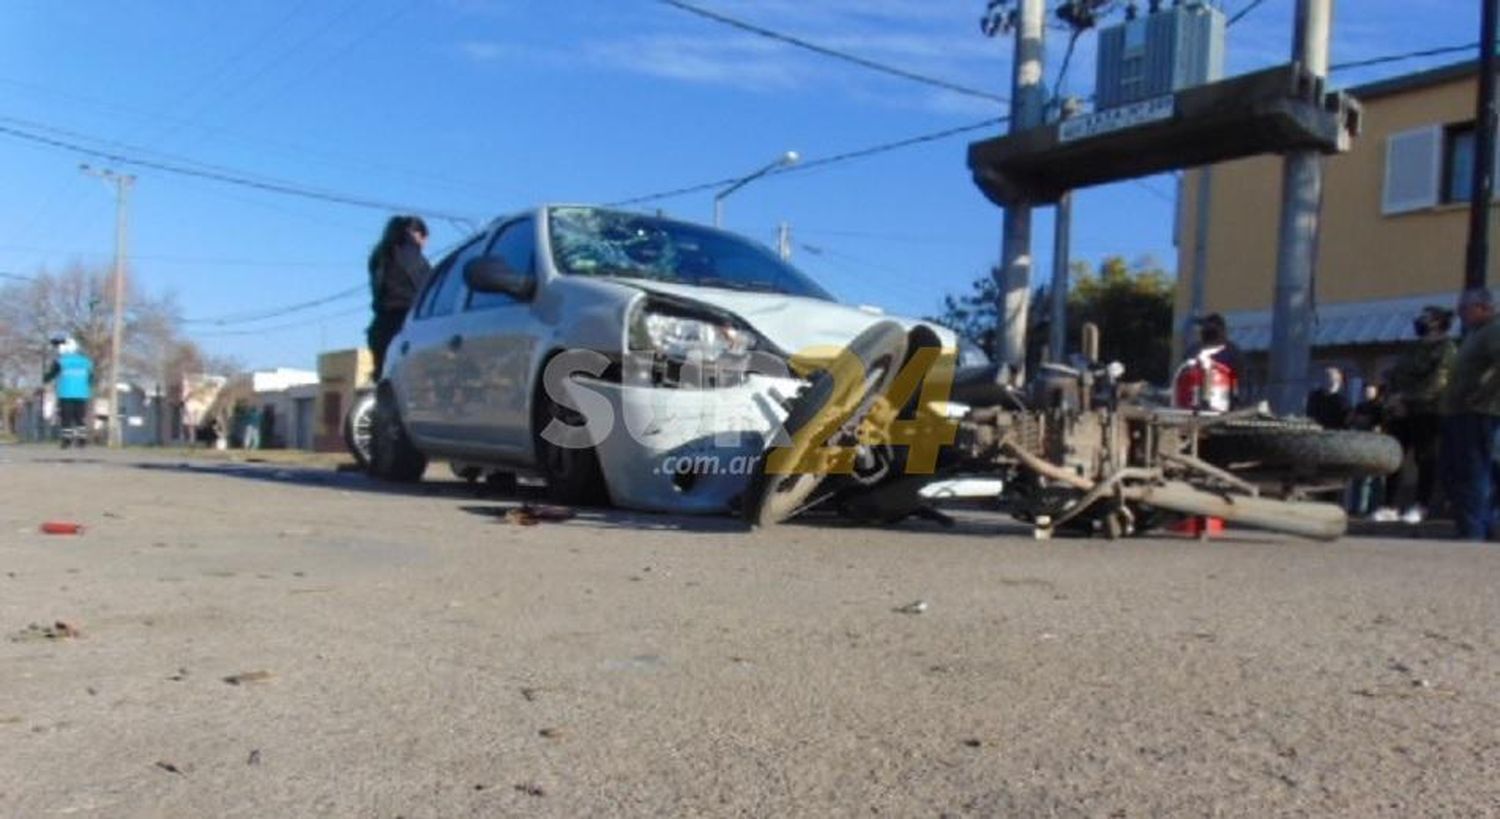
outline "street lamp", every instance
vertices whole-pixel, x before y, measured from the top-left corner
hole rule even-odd
[[[800,156],[795,150],[788,150],[773,162],[756,171],[735,181],[714,196],[714,227],[722,227],[723,215],[723,200],[729,195],[752,181],[781,168],[796,164],[800,160]]]
[[[118,173],[110,169],[96,169],[87,164],[80,164],[80,172],[98,178],[114,186],[116,198],[116,233],[113,278],[113,314],[109,374],[109,402],[108,441],[109,447],[119,447],[122,442],[122,432],[120,424],[119,379],[120,350],[122,343],[124,316],[124,271],[126,250],[127,200],[128,193],[136,178],[132,175]]]

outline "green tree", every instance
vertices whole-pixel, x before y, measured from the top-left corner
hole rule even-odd
[[[1129,264],[1119,256],[1105,258],[1096,272],[1080,261],[1074,264],[1067,308],[1069,349],[1075,349],[1083,322],[1092,321],[1101,330],[1101,356],[1107,361],[1119,361],[1126,366],[1127,378],[1163,383],[1169,378],[1173,303],[1173,277],[1148,258]],[[976,278],[966,294],[945,296],[943,313],[927,319],[950,328],[984,348],[992,357],[997,351],[998,288],[991,275]],[[1034,368],[1046,344],[1048,307],[1051,294],[1049,288],[1039,287],[1033,295],[1028,334],[1028,364]]]

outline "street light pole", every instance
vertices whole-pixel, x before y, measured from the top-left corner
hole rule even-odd
[[[116,231],[112,291],[113,310],[111,339],[108,394],[109,398],[108,445],[116,449],[122,445],[122,431],[120,427],[119,372],[123,333],[125,292],[124,273],[127,244],[128,193],[135,180],[133,175],[118,173],[110,169],[95,169],[86,164],[79,166],[82,172],[113,184],[116,197]]]
[[[750,174],[735,181],[714,196],[714,227],[722,227],[723,219],[723,200],[731,194],[751,182],[781,168],[793,165],[800,161],[800,155],[795,151],[789,150],[772,162]]]

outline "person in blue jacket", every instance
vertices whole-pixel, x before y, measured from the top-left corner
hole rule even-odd
[[[60,443],[62,448],[67,448],[75,443],[82,448],[88,444],[87,408],[91,395],[93,376],[93,363],[81,350],[74,339],[65,337],[57,345],[58,357],[50,366],[44,378],[45,382],[56,381],[60,428]]]

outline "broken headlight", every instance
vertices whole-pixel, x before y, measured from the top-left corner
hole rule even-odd
[[[763,346],[756,332],[730,316],[698,311],[683,305],[648,301],[637,311],[630,324],[629,348],[634,365],[629,369],[633,375],[657,386],[700,388],[733,386],[743,382],[753,354]]]

